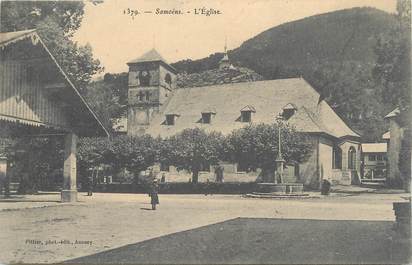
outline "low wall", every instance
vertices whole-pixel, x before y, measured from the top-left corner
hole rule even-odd
[[[257,183],[159,183],[159,194],[202,194],[206,193],[211,194],[243,194],[250,193],[256,191]],[[149,190],[149,186],[142,184],[100,184],[95,187],[94,191],[98,192],[117,193],[147,193]]]

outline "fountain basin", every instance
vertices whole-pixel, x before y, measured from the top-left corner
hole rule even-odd
[[[257,184],[258,188],[258,192],[263,193],[270,193],[289,194],[293,194],[297,193],[298,194],[303,192],[303,184],[301,183],[259,183]]]

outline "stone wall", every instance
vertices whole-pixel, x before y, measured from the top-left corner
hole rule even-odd
[[[331,182],[332,180],[333,175],[332,168],[332,161],[333,143],[332,141],[323,137],[319,137],[319,168],[320,180],[321,180],[325,179]]]
[[[312,146],[312,152],[308,155],[308,159],[304,162],[299,165],[299,177],[298,182],[302,183],[306,186],[313,188],[319,188],[318,162],[318,137],[313,136],[310,139]]]

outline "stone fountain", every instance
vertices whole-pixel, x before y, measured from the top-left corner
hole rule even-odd
[[[278,128],[278,154],[275,160],[275,168],[276,168],[273,180],[273,182],[265,182],[257,184],[257,191],[252,193],[251,197],[256,197],[263,196],[261,197],[282,196],[296,196],[303,195],[303,183],[285,183],[283,178],[284,174],[283,168],[284,170],[285,161],[283,158],[281,150],[281,130],[279,125]],[[281,117],[277,117],[278,123],[280,126]]]

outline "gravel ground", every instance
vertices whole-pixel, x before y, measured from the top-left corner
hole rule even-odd
[[[92,198],[79,194],[79,202],[75,204],[57,204],[60,194],[55,194],[27,197],[25,202],[0,202],[0,263],[54,263],[77,258],[167,235],[217,223],[240,217],[249,218],[336,220],[395,221],[392,205],[393,201],[402,201],[405,194],[369,194],[301,200],[251,199],[233,195],[160,195],[160,204],[158,210],[150,211],[149,196],[141,194],[110,194],[96,193]],[[8,204],[13,205],[23,204],[24,207],[13,206],[12,210]],[[38,208],[30,208],[31,204]]]

